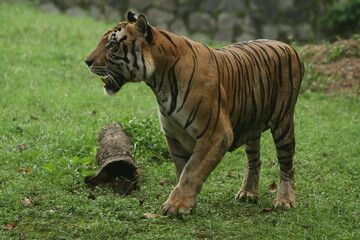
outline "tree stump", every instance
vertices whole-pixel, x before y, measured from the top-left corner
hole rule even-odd
[[[89,186],[94,187],[98,185],[105,185],[111,188],[116,192],[123,194],[128,194],[132,191],[138,189],[137,181],[138,179],[138,170],[133,155],[133,147],[129,135],[125,132],[120,124],[116,123],[111,123],[111,124],[104,126],[98,136],[99,146],[96,158],[97,162],[100,167],[94,176],[85,178],[85,181]]]

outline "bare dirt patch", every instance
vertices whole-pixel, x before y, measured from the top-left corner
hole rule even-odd
[[[345,40],[338,41],[330,44],[308,45],[303,46],[300,50],[304,58],[308,73],[306,87],[313,91],[323,92],[334,95],[342,95],[360,97],[360,38],[357,39]]]

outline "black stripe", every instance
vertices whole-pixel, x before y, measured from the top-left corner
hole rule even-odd
[[[263,46],[259,45],[261,44],[254,43],[255,45],[259,47],[262,51],[260,52],[263,58],[264,62],[266,66],[267,72],[266,71],[267,88],[267,103],[270,104],[271,96],[271,78],[271,74],[270,65],[269,65],[271,61],[270,57],[268,53]],[[264,54],[262,53],[265,53],[267,59],[266,61]]]
[[[196,54],[191,43],[183,37],[182,37],[193,53],[196,58]]]
[[[290,120],[286,126],[285,130],[283,130],[283,131],[280,135],[275,138],[274,139],[275,144],[279,142],[281,139],[282,141],[291,129],[292,124],[292,120],[291,122]],[[275,132],[274,133],[275,135]]]
[[[283,161],[287,159],[292,159],[293,157],[293,155],[288,155],[290,156],[277,157],[279,162],[279,163],[290,162],[288,161]]]
[[[284,107],[284,101],[281,102],[281,107],[279,111],[276,113],[278,113],[276,121],[273,123],[275,124],[273,128],[272,127],[272,132],[275,133],[275,132],[278,128],[280,123],[281,123],[281,120],[285,117],[285,113],[283,116],[282,114]],[[274,105],[276,105],[275,102]]]
[[[165,54],[167,54],[167,53],[162,43],[160,43],[160,45]]]
[[[121,42],[125,40],[127,40],[127,35],[124,36],[118,41]]]
[[[218,92],[217,107],[216,119],[214,125],[212,135],[214,134],[217,126],[220,114],[221,108],[221,84],[220,73],[220,69],[218,61],[215,54],[212,52],[213,56],[214,54],[214,59],[215,61],[218,74],[218,84],[217,88]]]
[[[251,170],[257,169],[260,168],[261,164],[261,162],[259,160],[261,159],[257,158],[253,160],[250,161],[253,162],[258,162],[254,165],[250,166],[249,165],[248,163],[247,167],[250,171]]]
[[[173,50],[173,48],[170,48],[170,50],[173,56],[177,56],[177,55]],[[176,50],[177,50],[177,49],[176,48]]]
[[[254,124],[256,120],[257,112],[257,106],[256,99],[254,91],[254,89],[252,86],[252,91],[251,95],[252,99],[252,104],[253,110],[250,112],[252,112],[251,115],[251,122]]]
[[[124,44],[123,48],[124,56],[123,60],[127,63],[129,63],[130,62],[127,56],[128,50],[128,49],[127,45]]]
[[[252,141],[250,142],[258,140],[261,136],[262,135],[251,138],[248,138],[247,141]]]
[[[261,60],[261,58],[257,50],[258,49],[256,49],[250,45],[247,46],[252,49],[255,53],[257,55],[257,59],[255,56],[255,63],[258,69],[259,74],[260,92],[260,97],[261,101],[260,102],[261,115],[262,117],[265,109],[265,89],[263,81],[262,72],[263,72],[258,61],[258,59]]]
[[[165,73],[167,69],[168,63],[168,62],[167,60],[164,68],[164,71],[162,72],[162,76],[160,81],[158,91],[157,89],[158,94],[162,88],[165,77]]]
[[[185,127],[185,129],[193,122],[196,116],[199,109],[199,107],[202,101],[202,98],[198,103],[196,107],[194,107],[192,111],[190,113],[184,127]]]
[[[255,155],[253,154],[258,154],[259,152],[259,150],[252,150],[246,149],[245,152],[246,150],[246,154],[249,154],[247,155],[252,154]]]
[[[168,139],[181,145],[181,143],[176,139],[171,137],[170,138],[168,134],[170,134],[164,127],[163,129],[165,133],[165,137]]]
[[[241,135],[241,131],[244,131],[245,127],[245,122],[246,122],[244,118],[247,116],[248,106],[248,102],[247,104],[248,98],[248,91],[249,86],[248,82],[250,77],[249,75],[249,71],[247,65],[248,62],[249,64],[249,60],[247,55],[245,55],[240,57],[245,66],[241,65],[240,65],[242,72],[243,70],[244,77],[242,78],[246,81],[242,81],[242,87],[238,88],[242,91],[237,94],[241,96],[240,107],[239,105],[240,112],[237,119],[235,126],[234,132],[239,133],[235,136],[237,136]],[[240,121],[243,120],[243,122]],[[237,131],[241,130],[240,131],[240,132]]]
[[[162,115],[165,116],[166,116],[166,113],[161,110],[159,110]],[[158,100],[158,104],[160,105],[161,104]]]
[[[162,35],[166,37],[168,41],[169,40],[176,48],[178,46],[176,45],[168,34],[162,31],[159,31]]]
[[[241,78],[240,72],[241,73],[243,74],[243,71],[239,69],[242,68],[241,65],[240,59],[236,52],[232,51],[234,50],[229,49],[228,51],[232,56],[236,67],[236,71],[233,71],[233,98],[232,108],[230,111],[230,115],[231,117],[233,113],[236,105],[236,103],[239,97],[237,93],[238,93],[238,89],[240,84]],[[232,69],[234,69],[234,66],[232,66]],[[230,59],[229,61],[231,62]]]
[[[193,57],[193,68],[192,72],[188,81],[187,87],[184,95],[182,104],[181,105],[177,111],[178,112],[182,109],[187,99],[191,88],[191,84],[193,79],[196,67],[196,58],[195,56],[191,56]]]
[[[172,114],[175,109],[177,104],[177,100],[178,90],[177,81],[175,71],[175,67],[178,62],[180,59],[180,57],[178,57],[178,58],[170,69],[168,75],[169,85],[170,83],[171,101],[170,108],[167,114],[170,115]]]
[[[207,45],[203,44],[201,45],[203,46],[207,49],[211,56],[212,56],[213,60],[216,60],[215,54],[214,54],[213,50],[208,47]]]
[[[173,157],[184,159],[188,159],[192,156],[186,156],[175,154],[173,152],[173,155],[172,153]]]
[[[290,47],[294,52],[297,60],[299,71],[300,69],[300,82],[301,82],[304,72],[304,65],[298,53],[294,48],[290,46]]]
[[[133,66],[134,68],[139,69],[139,67],[137,63],[137,58],[136,51],[135,40],[132,41],[131,53],[134,58]]]
[[[294,146],[294,142],[291,142],[280,146],[276,146],[276,149],[279,151],[287,151],[291,150]]]
[[[154,89],[155,90],[157,85],[156,74],[153,74],[153,82],[152,89]]]
[[[268,44],[264,44],[267,46],[277,55],[278,60],[277,67],[278,65],[279,73],[279,78],[280,88],[282,85],[282,65],[280,56],[277,50],[272,46]],[[276,65],[274,66],[275,68],[276,66]]]
[[[206,125],[202,132],[197,136],[197,139],[200,139],[204,134],[207,130],[210,124],[212,116],[212,110],[211,108],[210,112],[207,124]]]
[[[128,48],[125,44],[123,47],[124,57],[117,56],[115,55],[111,56],[110,60],[112,58],[115,60],[120,60],[125,61],[128,65],[130,62],[127,56],[128,50]]]
[[[144,57],[144,55],[145,54],[141,53],[141,57],[143,68],[143,77],[146,78],[149,76],[146,76],[146,69],[147,71]]]
[[[276,80],[273,85],[270,99],[270,104],[271,108],[270,112],[271,114],[268,120],[266,121],[270,121],[273,117],[275,113],[275,109],[277,106],[276,99],[277,101],[278,95],[278,84]],[[276,74],[276,69],[277,69],[275,60],[273,60],[274,70],[274,78],[276,78],[277,72]]]

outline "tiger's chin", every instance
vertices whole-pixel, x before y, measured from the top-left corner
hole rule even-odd
[[[109,95],[112,95],[118,92],[124,84],[125,82],[125,80],[123,76],[115,78],[114,78],[107,76],[106,77],[102,77],[101,79],[104,84],[104,92]]]

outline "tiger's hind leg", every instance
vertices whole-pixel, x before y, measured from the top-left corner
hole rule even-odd
[[[235,198],[243,201],[247,200],[253,202],[257,202],[258,198],[258,194],[259,178],[261,162],[260,159],[260,142],[261,134],[257,138],[251,139],[247,141],[245,146],[247,157],[247,165],[244,176],[243,182],[241,187]]]
[[[294,128],[293,117],[291,113],[289,116],[284,118],[277,126],[271,129],[273,138],[276,146],[277,152],[277,156],[280,167],[280,182],[275,200],[273,202],[274,208],[284,207],[291,208],[295,207],[294,177],[293,158],[295,147]]]

